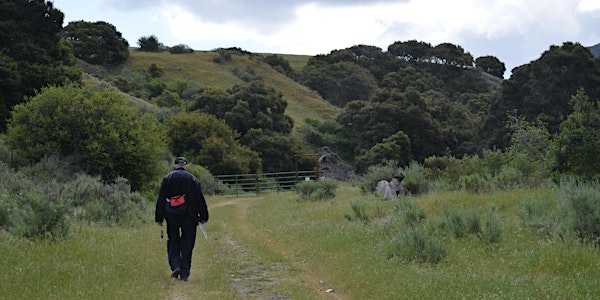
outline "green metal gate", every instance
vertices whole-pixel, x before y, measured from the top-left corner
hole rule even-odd
[[[256,174],[217,175],[215,177],[216,195],[231,195],[236,197],[250,195],[254,195],[258,196],[262,193],[273,192],[279,192],[295,190],[295,185],[300,182],[304,181],[317,180],[318,175],[316,171],[295,171],[291,172],[266,173]]]

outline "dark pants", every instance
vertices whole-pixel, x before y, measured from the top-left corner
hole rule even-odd
[[[192,254],[195,243],[197,226],[197,222],[194,218],[187,216],[180,216],[167,214],[166,218],[168,239],[167,244],[168,261],[172,271],[179,267],[181,271],[181,278],[184,279],[189,277],[190,273]]]

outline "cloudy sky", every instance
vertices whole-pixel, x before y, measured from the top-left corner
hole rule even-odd
[[[435,45],[447,42],[461,46],[475,58],[486,55],[493,55],[506,64],[508,78],[511,69],[536,59],[552,45],[560,45],[567,41],[580,43],[586,47],[600,43],[600,0],[251,0],[100,0],[92,1],[70,0],[54,0],[54,6],[65,14],[65,26],[72,21],[105,21],[115,26],[132,46],[136,46],[140,37],[154,35],[166,46],[184,44],[196,50],[210,50],[221,47],[238,47],[251,52],[316,55],[361,44],[381,47],[385,52],[388,46],[396,41],[418,40]]]

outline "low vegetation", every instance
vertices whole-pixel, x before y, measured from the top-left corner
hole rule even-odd
[[[591,235],[581,240],[582,227],[572,219],[554,218],[560,215],[576,216],[575,211],[561,205],[562,193],[578,194],[574,185],[473,194],[462,191],[435,193],[418,196],[402,197],[394,201],[379,201],[371,195],[362,195],[357,187],[341,183],[334,198],[324,201],[299,201],[300,194],[289,192],[246,198],[208,197],[212,220],[206,226],[210,240],[198,239],[190,282],[183,289],[180,282],[169,279],[164,243],[159,237],[159,228],[152,224],[150,211],[144,214],[144,221],[135,226],[96,226],[80,221],[71,222],[72,238],[59,242],[46,240],[33,243],[2,231],[0,253],[5,259],[0,271],[4,297],[45,297],[71,299],[83,296],[91,298],[117,298],[125,295],[148,298],[192,297],[202,299],[276,298],[281,299],[322,299],[329,291],[342,298],[382,299],[387,298],[436,298],[442,293],[446,299],[481,298],[544,298],[593,299],[598,297],[600,253]],[[345,218],[353,213],[354,203],[361,201],[361,218]],[[600,194],[597,186],[580,186],[590,196]],[[549,207],[544,213],[532,213],[534,207]],[[30,278],[28,282],[17,279],[24,276]]]

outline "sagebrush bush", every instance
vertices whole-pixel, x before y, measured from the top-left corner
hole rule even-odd
[[[8,201],[7,197],[9,196],[1,191],[0,192],[0,228],[6,228],[10,226],[10,218]]]
[[[490,190],[490,175],[483,173],[476,173],[474,174],[464,175],[459,177],[457,184],[458,188],[469,192],[476,193],[481,193]]]
[[[356,219],[362,222],[367,223],[370,221],[370,217],[368,213],[367,207],[364,202],[359,199],[360,200],[355,200],[350,203],[353,214],[354,215],[345,214],[345,218],[351,221]]]
[[[53,158],[47,158],[30,167],[24,167],[18,171],[12,170],[4,165],[0,165],[0,225],[17,236],[36,239],[41,238],[61,239],[68,236],[69,224],[74,220],[82,220],[88,222],[110,224],[116,223],[123,224],[129,223],[139,220],[149,208],[139,192],[132,192],[128,181],[123,178],[118,178],[111,183],[104,182],[97,177],[93,177],[82,173],[71,173],[78,168],[73,168],[67,160],[61,160]]]
[[[90,223],[102,223],[109,224],[115,222],[115,219],[111,212],[110,206],[105,202],[101,200],[95,200],[86,203],[83,207],[83,212],[80,216],[81,219],[86,221]]]
[[[561,215],[565,217],[563,222],[567,222],[578,238],[583,242],[587,242],[600,245],[600,185],[596,182],[591,183],[589,182],[564,181],[560,185],[556,200],[559,208],[561,210]]]
[[[16,220],[12,221],[15,225],[12,232],[19,236],[27,238],[40,239],[48,238],[53,240],[66,238],[68,234],[70,226],[70,222],[67,217],[68,210],[65,206],[58,203],[54,203],[45,199],[45,195],[39,191],[33,190],[26,193],[16,195],[19,206],[15,208],[12,217]]]
[[[404,224],[413,227],[420,225],[426,218],[426,214],[425,210],[419,207],[411,201],[406,201],[400,200],[395,203],[394,208],[398,215],[401,219]]]
[[[302,200],[307,200],[316,201],[335,198],[335,194],[338,184],[336,180],[330,178],[326,178],[318,181],[306,181],[298,183],[295,187],[297,192],[300,196]]]
[[[487,244],[496,244],[500,242],[502,238],[502,228],[500,220],[497,214],[495,209],[491,209],[485,216],[485,220],[484,227],[482,231],[480,231],[480,237],[483,242]]]
[[[392,239],[388,246],[388,258],[396,257],[410,261],[414,261],[428,263],[432,263],[436,264],[441,262],[446,255],[447,247],[439,238],[432,235],[422,227],[418,226],[419,227],[410,228],[399,233],[396,237]]]
[[[398,170],[398,172],[402,172],[405,176],[403,182],[407,190],[412,194],[421,194],[425,193],[429,191],[429,186],[430,182],[429,177],[429,170],[427,169],[421,164],[417,162],[413,161],[409,165],[408,167]]]
[[[366,194],[373,193],[375,190],[379,181],[384,180],[390,181],[394,175],[401,172],[405,175],[403,182],[407,190],[412,194],[421,194],[427,192],[429,189],[430,184],[429,175],[429,170],[417,162],[413,161],[405,168],[397,168],[397,161],[387,161],[383,164],[370,166],[362,179],[361,188],[362,192]]]
[[[463,209],[455,210],[446,208],[445,211],[448,226],[453,234],[455,238],[461,238],[466,236],[469,234],[479,235],[481,232],[481,218],[480,214],[476,210],[468,209]]]
[[[521,217],[524,226],[529,229],[532,233],[546,236],[550,236],[555,233],[556,224],[554,222],[553,217],[553,207],[550,199],[540,199],[542,200],[527,199],[521,206],[517,214]]]
[[[203,194],[208,195],[215,195],[217,190],[217,186],[213,176],[208,169],[198,165],[189,165],[188,171],[192,174],[197,177],[201,185]]]
[[[397,257],[409,261],[414,261],[426,263],[439,263],[446,255],[447,247],[442,241],[442,235],[438,236],[434,227],[431,231],[431,225],[428,221],[426,211],[411,201],[399,200],[393,206],[397,216],[396,221],[398,225],[387,246],[388,258]]]
[[[377,165],[370,166],[365,173],[360,184],[361,190],[364,194],[369,194],[374,192],[376,188],[378,182],[382,180],[387,180],[389,181],[398,170],[397,166],[397,162],[393,161],[386,161],[385,163]]]
[[[257,80],[261,81],[263,80],[263,76],[257,73],[252,66],[248,65],[247,64],[244,68],[234,67],[231,71],[233,75],[246,82],[254,81]]]
[[[441,157],[434,156],[427,158],[424,162],[424,167],[430,171],[430,177],[435,180],[456,181],[462,174],[461,160],[451,156],[443,156]]]
[[[491,189],[496,190],[504,190],[527,185],[524,179],[524,175],[518,168],[509,166],[503,166],[499,172],[492,178],[491,183]]]
[[[96,210],[100,207],[104,207],[107,211],[103,214],[110,215],[110,219],[117,223],[124,221],[127,217],[134,216],[142,210],[142,198],[139,193],[131,192],[127,179],[119,178],[113,183],[104,183],[98,178],[83,174],[78,174],[76,178],[67,185],[63,194],[66,198],[71,199],[73,207],[83,207],[86,212],[88,208]],[[91,205],[89,204],[100,200],[104,205]],[[100,218],[105,222],[108,218]],[[93,215],[98,215],[98,212],[94,212]]]

